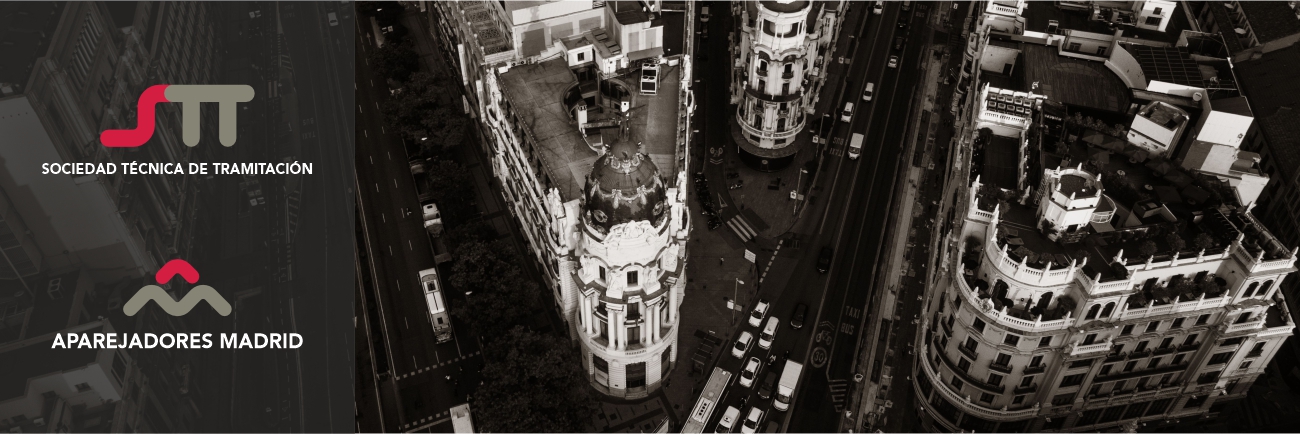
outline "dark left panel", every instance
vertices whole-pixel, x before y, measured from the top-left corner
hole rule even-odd
[[[0,11],[0,431],[25,432],[354,432],[353,406],[353,268],[354,96],[352,92],[355,24],[350,2],[3,2]],[[109,130],[131,130],[129,141],[102,134]]]

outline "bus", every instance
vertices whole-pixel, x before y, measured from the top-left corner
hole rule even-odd
[[[453,427],[454,433],[474,433],[469,403],[467,403],[450,408],[450,417]]]
[[[715,408],[721,404],[725,396],[726,388],[731,384],[732,374],[719,367],[715,368],[683,427],[682,433],[703,433],[706,425],[711,417]]]
[[[419,277],[429,311],[430,319],[438,343],[444,343],[452,340],[451,322],[440,286],[436,267],[419,272]]]

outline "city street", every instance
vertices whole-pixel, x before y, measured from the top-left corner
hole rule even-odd
[[[805,328],[796,331],[783,324],[771,351],[753,347],[746,356],[765,360],[760,380],[768,369],[781,370],[781,363],[766,367],[766,358],[790,351],[791,359],[805,364],[805,371],[791,413],[775,412],[750,389],[734,384],[707,427],[712,427],[727,405],[745,408],[741,401],[755,403],[790,432],[836,432],[846,400],[868,306],[889,213],[880,211],[888,205],[897,180],[906,122],[912,107],[910,102],[918,80],[915,72],[922,49],[920,38],[909,38],[901,51],[893,51],[894,37],[903,35],[925,20],[890,3],[882,15],[871,15],[869,6],[853,7],[841,31],[841,44],[852,50],[844,54],[846,82],[831,107],[838,112],[845,102],[854,101],[857,113],[847,125],[832,115],[833,131],[820,182],[809,195],[814,197],[795,231],[799,239],[800,258],[787,288],[765,287],[757,295],[774,302],[770,314],[786,321],[798,303],[810,306]],[[735,109],[729,105],[726,86],[702,87],[699,105],[706,121],[700,127],[707,144],[733,149],[725,132]],[[708,61],[698,63],[701,81],[727,83],[730,72],[725,68],[709,68],[716,59],[729,59],[728,42],[723,36],[732,23],[729,16],[716,13],[707,25],[715,36],[702,42],[700,50],[707,50]],[[741,323],[716,365],[738,375],[744,362],[729,355],[730,346],[742,330],[757,336],[759,329]],[[866,138],[863,156],[854,162],[844,155],[850,133],[862,133]],[[816,271],[817,253],[823,245],[835,250],[832,268],[827,276]],[[873,102],[863,102],[861,96],[867,81],[877,83]],[[900,56],[897,69],[886,66],[890,55]],[[895,24],[901,15],[910,25],[902,30]],[[851,35],[857,38],[860,30],[863,44],[846,39]],[[751,302],[736,320],[745,321]]]
[[[816,246],[831,245],[836,253],[825,287],[816,322],[818,340],[811,342],[805,357],[812,369],[804,378],[789,429],[799,432],[836,432],[856,373],[872,374],[873,367],[855,367],[855,360],[863,342],[862,335],[869,316],[862,313],[875,311],[868,303],[874,292],[889,289],[875,287],[885,242],[890,207],[899,173],[905,130],[913,108],[911,103],[918,81],[917,67],[921,61],[923,38],[907,36],[901,52],[894,49],[895,38],[906,35],[924,23],[924,12],[919,7],[903,13],[898,3],[888,3],[881,15],[870,15],[856,48],[848,58],[866,60],[853,63],[848,74],[849,83],[834,107],[843,107],[844,102],[853,101],[861,107],[849,126],[837,121],[831,144],[847,142],[852,133],[862,133],[866,139],[862,158],[857,161],[838,159],[831,182],[825,204],[838,204],[823,210],[814,208],[810,217],[817,219]],[[877,90],[872,102],[862,102],[861,95],[866,82],[874,82]],[[886,66],[891,55],[899,56],[897,69]],[[900,20],[909,23],[904,29],[895,25]],[[864,4],[861,13],[870,13]],[[854,30],[846,25],[844,33]]]
[[[446,421],[450,407],[463,403],[471,391],[471,375],[482,365],[477,339],[464,327],[455,327],[452,342],[437,345],[417,273],[434,266],[432,247],[422,223],[416,188],[410,173],[407,153],[399,135],[388,131],[378,109],[380,101],[389,94],[384,80],[376,76],[367,60],[368,52],[376,48],[370,26],[358,23],[356,42],[356,122],[358,126],[356,159],[358,214],[358,225],[363,229],[360,264],[371,283],[362,287],[367,303],[377,303],[373,310],[380,315],[379,330],[369,329],[370,338],[384,341],[375,347],[374,357],[386,359],[383,364],[372,360],[373,366],[388,365],[387,371],[359,370],[358,375],[374,376],[373,383],[378,390],[366,391],[377,396],[378,414],[361,414],[359,426],[381,427],[383,431],[404,431],[421,430]],[[445,293],[449,304],[456,304],[460,297]],[[360,318],[357,332],[364,336]],[[382,418],[382,425],[377,425],[376,418]]]

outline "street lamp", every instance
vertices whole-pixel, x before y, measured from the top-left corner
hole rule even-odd
[[[805,168],[800,168],[796,188],[794,194],[795,203],[793,208],[792,215],[797,215],[800,205],[803,200],[800,195],[802,176],[808,172]]]
[[[745,283],[737,278],[735,278],[735,284],[733,287],[733,295],[732,300],[734,305],[739,306],[737,302],[738,285]],[[731,319],[731,323],[733,326],[735,322],[734,319],[734,315],[736,311],[735,306],[731,310],[732,312]]]

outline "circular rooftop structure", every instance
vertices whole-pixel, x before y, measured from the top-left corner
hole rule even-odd
[[[616,225],[633,221],[646,220],[657,226],[666,215],[666,188],[656,165],[633,142],[621,141],[610,146],[605,153],[596,160],[588,177],[585,189],[584,221],[591,227],[602,233],[608,233],[609,229]]]

